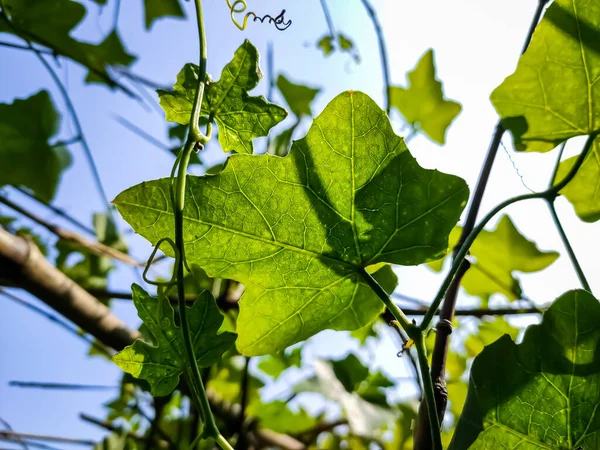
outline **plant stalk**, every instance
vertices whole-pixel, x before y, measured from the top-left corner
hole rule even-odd
[[[556,227],[572,265],[576,273],[583,288],[589,292],[593,293],[587,279],[571,245],[567,235],[563,227],[555,207],[555,197],[547,202],[553,221]],[[567,142],[564,142],[560,149],[550,182],[549,188],[554,185],[558,173],[563,153]]]
[[[445,389],[445,361],[448,350],[449,336],[452,331],[452,322],[454,315],[460,283],[466,269],[453,281],[454,285],[446,299],[440,312],[440,327],[436,335],[436,339],[433,351],[431,372],[435,386],[438,409],[437,413],[440,421],[443,419],[447,397]],[[454,262],[461,264],[465,255],[458,259],[458,249],[462,247],[466,239],[473,230],[476,222],[483,197],[502,138],[505,131],[502,124],[498,121],[485,158],[467,214],[460,239],[454,253]],[[545,6],[549,0],[539,0],[526,37],[522,51],[523,54],[528,47]],[[419,413],[419,428],[423,429],[427,428],[428,415],[421,406]],[[415,450],[428,450],[430,443],[415,436]],[[436,298],[436,310],[443,299]],[[456,269],[454,276],[460,268],[460,264]],[[449,286],[444,286],[445,293]],[[423,439],[426,439],[427,434],[423,434]]]
[[[387,50],[382,28],[374,8],[368,0],[361,0],[361,1],[367,12],[371,20],[377,36],[380,53],[381,64],[385,93],[385,112],[389,115],[391,111],[390,98],[390,74],[387,56]]]
[[[415,346],[417,350],[418,360],[423,382],[423,393],[425,397],[425,401],[427,408],[429,418],[431,438],[433,443],[432,450],[443,450],[441,439],[440,423],[437,416],[437,412],[434,389],[429,367],[426,347],[424,341],[424,333],[419,333],[415,341]]]
[[[234,450],[220,433],[210,407],[207,395],[194,351],[193,342],[187,317],[187,309],[184,284],[185,249],[183,233],[183,213],[185,205],[185,195],[187,175],[187,169],[192,153],[203,146],[211,138],[201,133],[199,129],[199,121],[203,96],[206,73],[207,53],[206,38],[201,0],[195,0],[198,27],[200,54],[198,84],[191,113],[188,138],[179,161],[174,197],[175,243],[180,255],[176,262],[176,274],[180,323],[186,349],[189,367],[190,390],[203,418],[203,438],[214,438],[221,448],[227,450]],[[207,129],[210,136],[210,125]]]

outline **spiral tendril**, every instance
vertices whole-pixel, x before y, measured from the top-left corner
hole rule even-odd
[[[231,18],[236,27],[242,31],[246,29],[248,21],[251,17],[253,22],[257,22],[264,23],[266,20],[269,24],[273,24],[278,31],[283,31],[290,27],[293,21],[289,20],[285,21],[285,14],[286,10],[284,8],[278,16],[274,17],[268,14],[263,16],[259,16],[255,13],[251,11],[247,12],[244,16],[241,25],[234,16],[237,14],[243,14],[246,10],[248,6],[246,0],[236,0],[232,3],[230,0],[226,0],[230,12]]]

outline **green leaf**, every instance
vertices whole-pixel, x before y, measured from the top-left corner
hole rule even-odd
[[[258,364],[258,368],[263,372],[271,377],[276,381],[282,373],[287,369],[291,367],[301,367],[301,356],[302,348],[298,347],[292,350],[289,354],[285,352],[269,355]]]
[[[441,83],[436,77],[436,69],[434,59],[434,53],[431,48],[422,56],[414,70],[408,73],[409,87],[405,88],[397,86],[390,86],[390,105],[398,110],[409,124],[415,129],[423,132],[434,141],[440,144],[444,145],[447,128],[461,111],[461,105],[454,101],[445,99]]]
[[[519,299],[522,294],[519,282],[512,273],[516,271],[529,273],[543,270],[555,261],[559,255],[556,251],[540,251],[534,242],[529,240],[519,232],[509,217],[505,215],[499,221],[495,229],[490,231],[484,230],[479,234],[470,250],[471,256],[475,258],[470,269],[465,275],[461,284],[470,295],[477,296],[487,301],[491,295],[498,293],[502,294],[512,301]],[[450,234],[450,248],[457,244],[462,231],[462,227],[458,227]],[[435,270],[441,270],[441,261],[437,261],[429,265]]]
[[[312,116],[311,103],[320,91],[320,89],[311,88],[303,85],[296,84],[291,82],[284,76],[280,74],[276,83],[279,90],[293,113],[299,118],[303,115]]]
[[[140,287],[134,284],[132,288],[133,292],[133,301],[140,318],[152,334],[157,345],[152,345],[139,339],[113,357],[113,361],[124,371],[149,382],[152,394],[158,396],[168,395],[177,387],[180,376],[187,364],[187,356],[182,334],[179,327],[175,324],[174,310],[165,296],[151,297]],[[192,335],[194,350],[200,368],[208,367],[215,363],[234,342],[235,334],[227,332],[220,334],[216,334],[224,320],[210,292],[203,291],[188,312],[188,319]]]
[[[598,449],[600,445],[598,408],[600,404],[600,359],[598,353],[600,334],[600,303],[590,294],[581,290],[567,292],[556,300],[543,316],[541,324],[529,327],[521,344],[517,345],[508,336],[504,336],[483,350],[473,363],[466,405],[457,427],[451,446],[451,450],[507,449],[511,448],[530,449]]]
[[[236,354],[236,356],[227,358],[227,353],[222,360],[217,363],[213,368],[213,372],[210,377],[207,388],[214,392],[218,398],[233,404],[239,404],[241,400],[241,388],[245,363],[245,359]],[[247,399],[250,404],[254,399],[259,398],[258,391],[264,386],[263,382],[249,373],[247,383]]]
[[[325,35],[317,41],[317,47],[320,48],[324,56],[328,56],[336,50],[338,50],[343,53],[347,53],[357,64],[360,62],[360,56],[352,40],[343,34],[339,33],[336,38],[337,42],[334,45],[334,38],[329,34]]]
[[[590,153],[586,158],[574,177],[565,188],[563,188],[560,192],[573,206],[580,219],[586,222],[595,222],[600,220],[600,140],[596,139],[593,144],[593,147]],[[558,182],[563,179],[571,169],[578,157],[574,156],[560,163],[556,178]]]
[[[296,123],[273,138],[269,143],[268,153],[278,156],[286,156],[289,152],[290,148],[292,144],[292,137],[300,122],[296,122]]]
[[[336,97],[316,119],[306,137],[294,143],[289,155],[284,158],[267,155],[233,155],[224,169],[214,176],[189,177],[186,199],[184,236],[187,260],[204,268],[210,276],[233,279],[244,284],[245,292],[240,302],[237,348],[245,355],[255,355],[275,353],[324,329],[349,330],[360,328],[373,320],[383,309],[382,303],[361,276],[363,268],[382,262],[404,265],[414,265],[436,259],[446,251],[448,234],[460,215],[468,196],[468,188],[461,178],[421,168],[410,154],[401,138],[395,135],[385,113],[365,93],[345,92]],[[173,217],[169,197],[170,179],[162,179],[137,185],[120,194],[114,201],[120,212],[136,231],[152,242],[173,234]]]
[[[2,8],[10,20],[0,17],[0,32],[5,32],[21,36],[56,51],[56,52],[89,68],[94,74],[89,74],[86,80],[92,82],[104,82],[113,87],[107,70],[107,66],[120,65],[129,65],[135,59],[126,53],[115,30],[99,45],[81,42],[71,37],[70,33],[77,27],[86,14],[85,6],[70,0],[2,0]]]
[[[267,403],[264,403],[258,399],[248,406],[248,415],[258,419],[260,427],[269,429],[276,432],[286,434],[299,434],[309,430],[319,424],[317,419],[309,415],[307,411],[301,408],[296,412],[290,410],[287,406],[289,402],[279,400]]]
[[[259,65],[259,52],[247,39],[237,50],[232,61],[226,65],[222,72],[220,80],[216,82],[208,80],[204,93],[201,115],[213,117],[219,129],[219,142],[225,152],[253,153],[253,138],[266,136],[271,128],[287,117],[287,112],[279,106],[269,102],[263,96],[255,97],[249,96],[248,91],[256,87],[262,75]],[[186,64],[179,74],[173,91],[158,90],[161,105],[165,112],[167,120],[185,124],[189,123],[198,80],[198,65]]]
[[[130,66],[136,59],[136,57],[128,53],[124,47],[117,30],[113,30],[100,44],[96,45],[82,43],[81,45],[87,53],[90,60],[96,62],[100,65],[105,64],[112,66]],[[89,82],[103,83],[103,79],[93,72],[89,71],[85,80]]]
[[[335,361],[331,361],[331,364],[336,377],[348,392],[353,392],[357,390],[359,384],[365,380],[369,374],[369,370],[354,354],[350,354],[343,359]]]
[[[64,147],[50,145],[49,140],[56,135],[59,129],[60,117],[47,91],[43,90],[26,99],[18,99],[10,104],[0,103],[0,159],[5,167],[10,167],[10,170],[0,170],[0,186],[7,185],[20,185],[28,187],[44,201],[49,203],[54,196],[62,173],[71,163],[70,155]]]
[[[145,16],[145,26],[147,30],[151,28],[154,22],[158,19],[169,16],[179,18],[184,18],[185,15],[178,0],[144,0]]]
[[[586,0],[555,0],[549,7],[537,27],[527,50],[520,58],[516,71],[506,79],[491,95],[491,100],[502,120],[503,126],[512,133],[515,148],[520,150],[546,152],[571,137],[589,134],[600,129],[600,112],[598,99],[600,95],[600,50],[598,46],[600,39],[600,3]]]
[[[519,329],[512,326],[502,317],[496,317],[490,321],[480,321],[477,334],[472,334],[465,340],[465,347],[469,357],[476,357],[484,348],[484,347],[494,342],[505,334],[510,336],[514,341],[518,337]]]
[[[382,407],[365,400],[356,392],[348,392],[337,378],[333,368],[329,363],[321,360],[316,360],[314,364],[316,375],[310,379],[302,381],[294,387],[294,391],[298,393],[307,392],[316,392],[340,404],[347,419],[350,428],[353,433],[360,436],[374,436],[379,428],[392,424],[396,418],[396,413],[390,409]]]

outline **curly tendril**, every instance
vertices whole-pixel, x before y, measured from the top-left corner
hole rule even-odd
[[[269,24],[273,24],[279,31],[283,31],[290,27],[293,21],[289,20],[285,21],[285,9],[283,9],[279,15],[274,18],[270,15],[259,16],[255,13],[251,11],[247,12],[244,16],[243,21],[241,24],[235,19],[235,14],[241,14],[245,12],[248,6],[245,0],[236,0],[232,3],[230,0],[226,0],[228,7],[230,10],[231,18],[236,27],[242,31],[246,29],[249,18],[252,18],[253,22],[261,21],[259,22],[263,24],[266,20]]]

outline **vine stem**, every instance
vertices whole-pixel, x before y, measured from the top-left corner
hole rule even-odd
[[[418,333],[415,340],[415,346],[417,350],[418,360],[423,382],[423,392],[425,399],[429,416],[429,423],[433,424],[430,428],[431,435],[433,446],[432,445],[433,450],[443,450],[441,439],[440,423],[437,416],[435,398],[432,379],[429,368],[426,348],[424,340],[424,333]]]
[[[468,251],[478,235],[492,218],[499,212],[508,206],[521,201],[532,199],[544,199],[551,202],[558,194],[574,177],[592,148],[593,141],[600,132],[596,132],[589,136],[580,155],[563,180],[544,191],[540,192],[522,195],[508,199],[501,203],[491,210],[469,234],[456,254],[451,268],[440,288],[435,298],[424,317],[419,327],[422,331],[427,330],[438,308],[461,266],[464,264],[464,259],[467,255]]]
[[[380,53],[382,72],[385,90],[385,109],[387,114],[389,115],[391,110],[390,99],[390,79],[389,68],[386,45],[381,25],[378,18],[375,10],[368,0],[361,0],[361,1],[367,12],[371,20],[377,36]]]
[[[192,153],[200,149],[209,141],[211,128],[210,123],[207,128],[207,135],[202,134],[199,129],[199,121],[203,96],[206,75],[207,55],[206,37],[201,0],[195,0],[200,52],[198,82],[190,119],[188,139],[182,151],[181,156],[176,162],[174,168],[178,167],[174,197],[175,243],[180,256],[176,262],[176,274],[180,322],[186,350],[189,367],[188,379],[192,396],[200,411],[203,419],[203,430],[202,434],[204,438],[213,438],[223,450],[234,450],[219,431],[212,413],[194,350],[187,314],[187,309],[184,284],[185,250],[183,234],[183,213],[185,205],[185,195],[187,175],[187,169]]]
[[[90,148],[84,134],[77,112],[65,87],[55,71],[45,59],[38,49],[35,48],[29,40],[26,40],[28,47],[34,52],[36,56],[44,66],[55,83],[61,94],[71,117],[89,166],[97,189],[103,202],[106,206],[112,221],[116,224],[113,212],[105,190],[101,180],[99,172]]]
[[[452,289],[448,290],[449,285],[443,286],[443,293],[448,292],[440,313],[440,319],[433,351],[431,373],[435,387],[435,391],[438,408],[437,412],[439,420],[443,419],[447,397],[445,377],[445,365],[446,355],[448,351],[449,337],[452,331],[452,324],[461,280],[468,267],[461,266],[464,255],[458,260],[458,252],[463,246],[466,239],[474,229],[483,197],[502,138],[505,131],[502,124],[498,121],[484,160],[462,231],[458,244],[454,251],[454,261],[455,271],[452,277],[463,267],[460,273],[454,279]],[[419,411],[418,425],[416,429],[421,430],[424,434],[420,436],[415,434],[415,450],[428,450],[429,444],[425,431],[428,427],[427,423],[429,414],[423,410],[423,405]],[[545,6],[550,0],[538,0],[538,4],[532,19],[521,53],[525,52],[528,47]],[[437,304],[434,311],[440,306],[443,298],[437,298],[433,301]],[[428,317],[429,323],[432,317]]]
[[[592,294],[591,288],[580,264],[571,245],[567,235],[563,227],[555,207],[555,201],[556,197],[548,200],[547,203],[554,223],[573,267],[583,288]],[[550,188],[554,185],[558,172],[562,157],[566,145],[566,141],[560,148],[554,170],[550,181],[549,188]]]

